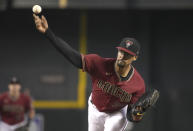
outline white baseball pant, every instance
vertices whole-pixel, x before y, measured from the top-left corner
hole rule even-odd
[[[127,131],[131,131],[132,127],[133,127],[133,123],[128,121],[126,116],[127,110],[127,106],[126,106],[120,110],[113,113],[107,113],[98,111],[98,110],[95,105],[91,103],[91,94],[88,101],[88,131],[125,131],[126,125],[127,127]]]
[[[26,123],[26,121],[24,121],[20,123],[14,125],[10,125],[2,121],[0,121],[0,131],[16,131],[14,130],[20,127],[25,125]]]

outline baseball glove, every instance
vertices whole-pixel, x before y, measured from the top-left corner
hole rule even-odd
[[[157,101],[159,97],[159,91],[155,89],[152,89],[148,91],[140,97],[138,101],[129,108],[127,114],[128,112],[127,116],[130,121],[134,122],[138,122],[142,120],[144,113],[154,105]],[[133,118],[137,117],[139,118],[135,119]]]

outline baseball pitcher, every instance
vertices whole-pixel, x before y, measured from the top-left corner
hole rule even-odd
[[[44,16],[40,17],[34,14],[33,15],[37,30],[44,34],[51,42],[54,47],[61,52],[64,57],[77,68],[81,69],[86,72],[91,76],[92,82],[92,92],[89,98],[88,103],[88,120],[89,124],[88,131],[123,131],[128,123],[132,129],[132,123],[140,121],[143,117],[144,113],[143,107],[139,106],[133,106],[138,100],[145,92],[145,87],[144,80],[138,72],[132,65],[133,62],[137,60],[140,51],[140,47],[139,43],[136,39],[132,38],[124,38],[121,42],[117,47],[118,51],[116,58],[104,58],[96,54],[81,54],[75,50],[71,48],[71,46],[60,38],[55,35],[48,26],[47,20]],[[127,117],[129,117],[129,122],[127,118]]]

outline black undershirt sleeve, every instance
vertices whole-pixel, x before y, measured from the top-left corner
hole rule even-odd
[[[70,46],[70,45],[60,38],[56,36],[55,35],[52,31],[48,28],[45,34],[47,38],[51,41],[52,45],[71,63],[76,67],[82,69],[82,61],[81,54]]]

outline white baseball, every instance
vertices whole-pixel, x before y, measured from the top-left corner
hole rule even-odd
[[[32,11],[36,14],[37,14],[41,13],[42,9],[41,6],[37,5],[34,5],[32,9]]]

